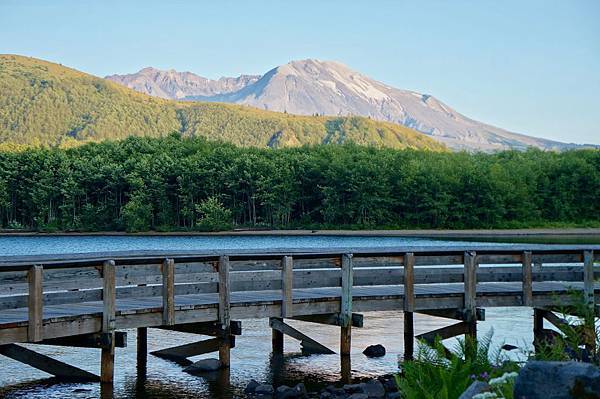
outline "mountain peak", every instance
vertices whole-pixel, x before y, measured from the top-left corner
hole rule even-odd
[[[304,115],[330,115],[339,116],[356,115],[403,125],[429,135],[455,149],[480,150],[524,149],[531,146],[546,149],[566,148],[564,144],[514,133],[468,118],[433,96],[412,91],[395,88],[373,79],[352,69],[341,62],[310,58],[292,61],[272,69],[263,75],[242,75],[237,78],[222,78],[216,81],[203,78],[191,73],[154,73],[150,78],[143,73],[131,75],[113,76],[109,78],[136,90],[153,95],[176,99],[227,102],[247,105],[262,109]]]

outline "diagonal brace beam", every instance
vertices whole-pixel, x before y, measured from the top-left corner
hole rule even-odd
[[[186,358],[208,353],[219,351],[219,347],[222,342],[222,338],[212,338],[210,339],[191,343],[178,346],[155,351],[151,352],[152,355],[174,361],[180,363],[185,363]],[[231,348],[235,347],[235,336],[231,335],[230,338],[230,342]]]
[[[460,322],[458,323],[444,327],[415,336],[419,340],[423,340],[430,344],[434,342],[436,337],[439,336],[443,340],[454,337],[460,335],[469,333],[469,323],[465,322]]]
[[[276,318],[270,318],[269,324],[271,328],[295,339],[301,341],[301,344],[303,352],[311,353],[326,354],[335,354],[335,352],[321,344],[292,327],[287,324]]]
[[[98,381],[101,379],[96,375],[91,373],[41,354],[27,348],[14,344],[0,346],[0,354],[18,361],[53,375],[59,379],[81,381]]]

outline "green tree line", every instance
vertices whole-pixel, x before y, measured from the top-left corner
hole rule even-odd
[[[528,227],[559,224],[600,224],[600,150],[581,150],[558,153],[535,150],[489,154],[452,153],[367,147],[352,144],[309,146],[290,148],[247,148],[173,134],[163,138],[131,138],[121,141],[94,143],[71,149],[29,149],[19,152],[0,152],[0,223],[3,228],[20,227],[44,231],[63,230],[99,231],[118,230],[136,231],[157,230],[210,230],[244,226],[280,228],[316,227],[473,228]]]

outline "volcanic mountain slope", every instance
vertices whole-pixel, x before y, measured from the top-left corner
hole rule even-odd
[[[242,75],[236,78],[223,77],[217,80],[211,80],[194,74],[190,72],[177,72],[173,70],[164,71],[149,67],[143,69],[136,73],[124,75],[115,75],[107,76],[106,78],[143,93],[167,99],[181,99],[185,97],[195,96],[202,97],[210,97],[231,92],[236,91],[253,83],[260,79],[261,75]]]
[[[445,151],[445,146],[414,130],[391,123],[380,122],[361,117],[298,116],[262,110],[239,105],[166,100],[139,93],[116,83],[56,64],[33,58],[11,55],[0,55],[0,149],[18,149],[29,146],[67,147],[90,141],[122,139],[131,136],[144,136],[157,137],[177,132],[185,136],[201,136],[208,139],[225,141],[244,146],[275,147],[311,144],[354,142],[359,144],[397,148],[413,148]],[[212,88],[213,92],[226,90],[227,84]]]
[[[147,79],[143,70],[126,78],[114,75],[107,78],[148,94],[191,100],[226,102],[248,105],[262,109],[301,115],[331,115],[335,116],[358,115],[395,123],[420,131],[455,149],[480,150],[489,151],[507,149],[524,149],[528,147],[547,149],[567,149],[574,145],[518,134],[468,118],[430,95],[394,88],[363,75],[338,62],[307,59],[290,63],[274,68],[259,78],[255,76],[234,78],[222,78],[217,81],[205,79],[192,74],[196,82],[205,82],[202,90],[197,87],[188,90],[187,86],[176,83],[182,80],[191,81],[190,73],[165,72],[160,76],[169,75],[170,79]],[[237,84],[224,85],[218,83],[233,80]],[[161,93],[178,93],[174,95]],[[157,83],[158,88],[152,88]]]

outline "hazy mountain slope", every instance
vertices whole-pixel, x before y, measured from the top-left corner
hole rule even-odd
[[[240,145],[273,147],[351,141],[362,144],[400,148],[409,147],[444,151],[444,146],[413,130],[393,124],[356,117],[346,118],[299,116],[266,111],[238,105],[210,103],[184,102],[160,99],[136,92],[113,82],[42,60],[14,55],[0,55],[0,148],[9,149],[22,145],[69,146],[84,142],[124,138],[131,135],[157,137],[176,131],[184,135],[202,136],[214,140],[224,140]]]
[[[236,91],[223,91],[210,96],[184,91],[178,95],[190,100],[203,100],[244,104],[268,110],[304,115],[322,114],[327,115],[359,115],[400,124],[420,131],[456,149],[496,150],[512,148],[521,149],[531,146],[546,149],[556,149],[569,148],[568,144],[513,133],[466,117],[434,97],[424,94],[394,88],[372,79],[350,69],[341,63],[308,59],[310,60],[294,61],[271,70],[254,82],[248,81],[247,85]],[[152,95],[151,91],[129,83],[124,83],[130,87]],[[140,73],[139,79],[146,81]],[[109,79],[119,80],[113,76]]]
[[[179,99],[190,96],[209,97],[217,95],[236,91],[258,80],[261,76],[251,75],[242,75],[236,78],[230,77],[223,77],[217,80],[211,80],[194,74],[190,72],[177,72],[173,70],[164,71],[149,67],[143,69],[136,73],[124,75],[115,75],[107,76],[106,79],[111,80],[140,92],[159,97],[169,99]]]

